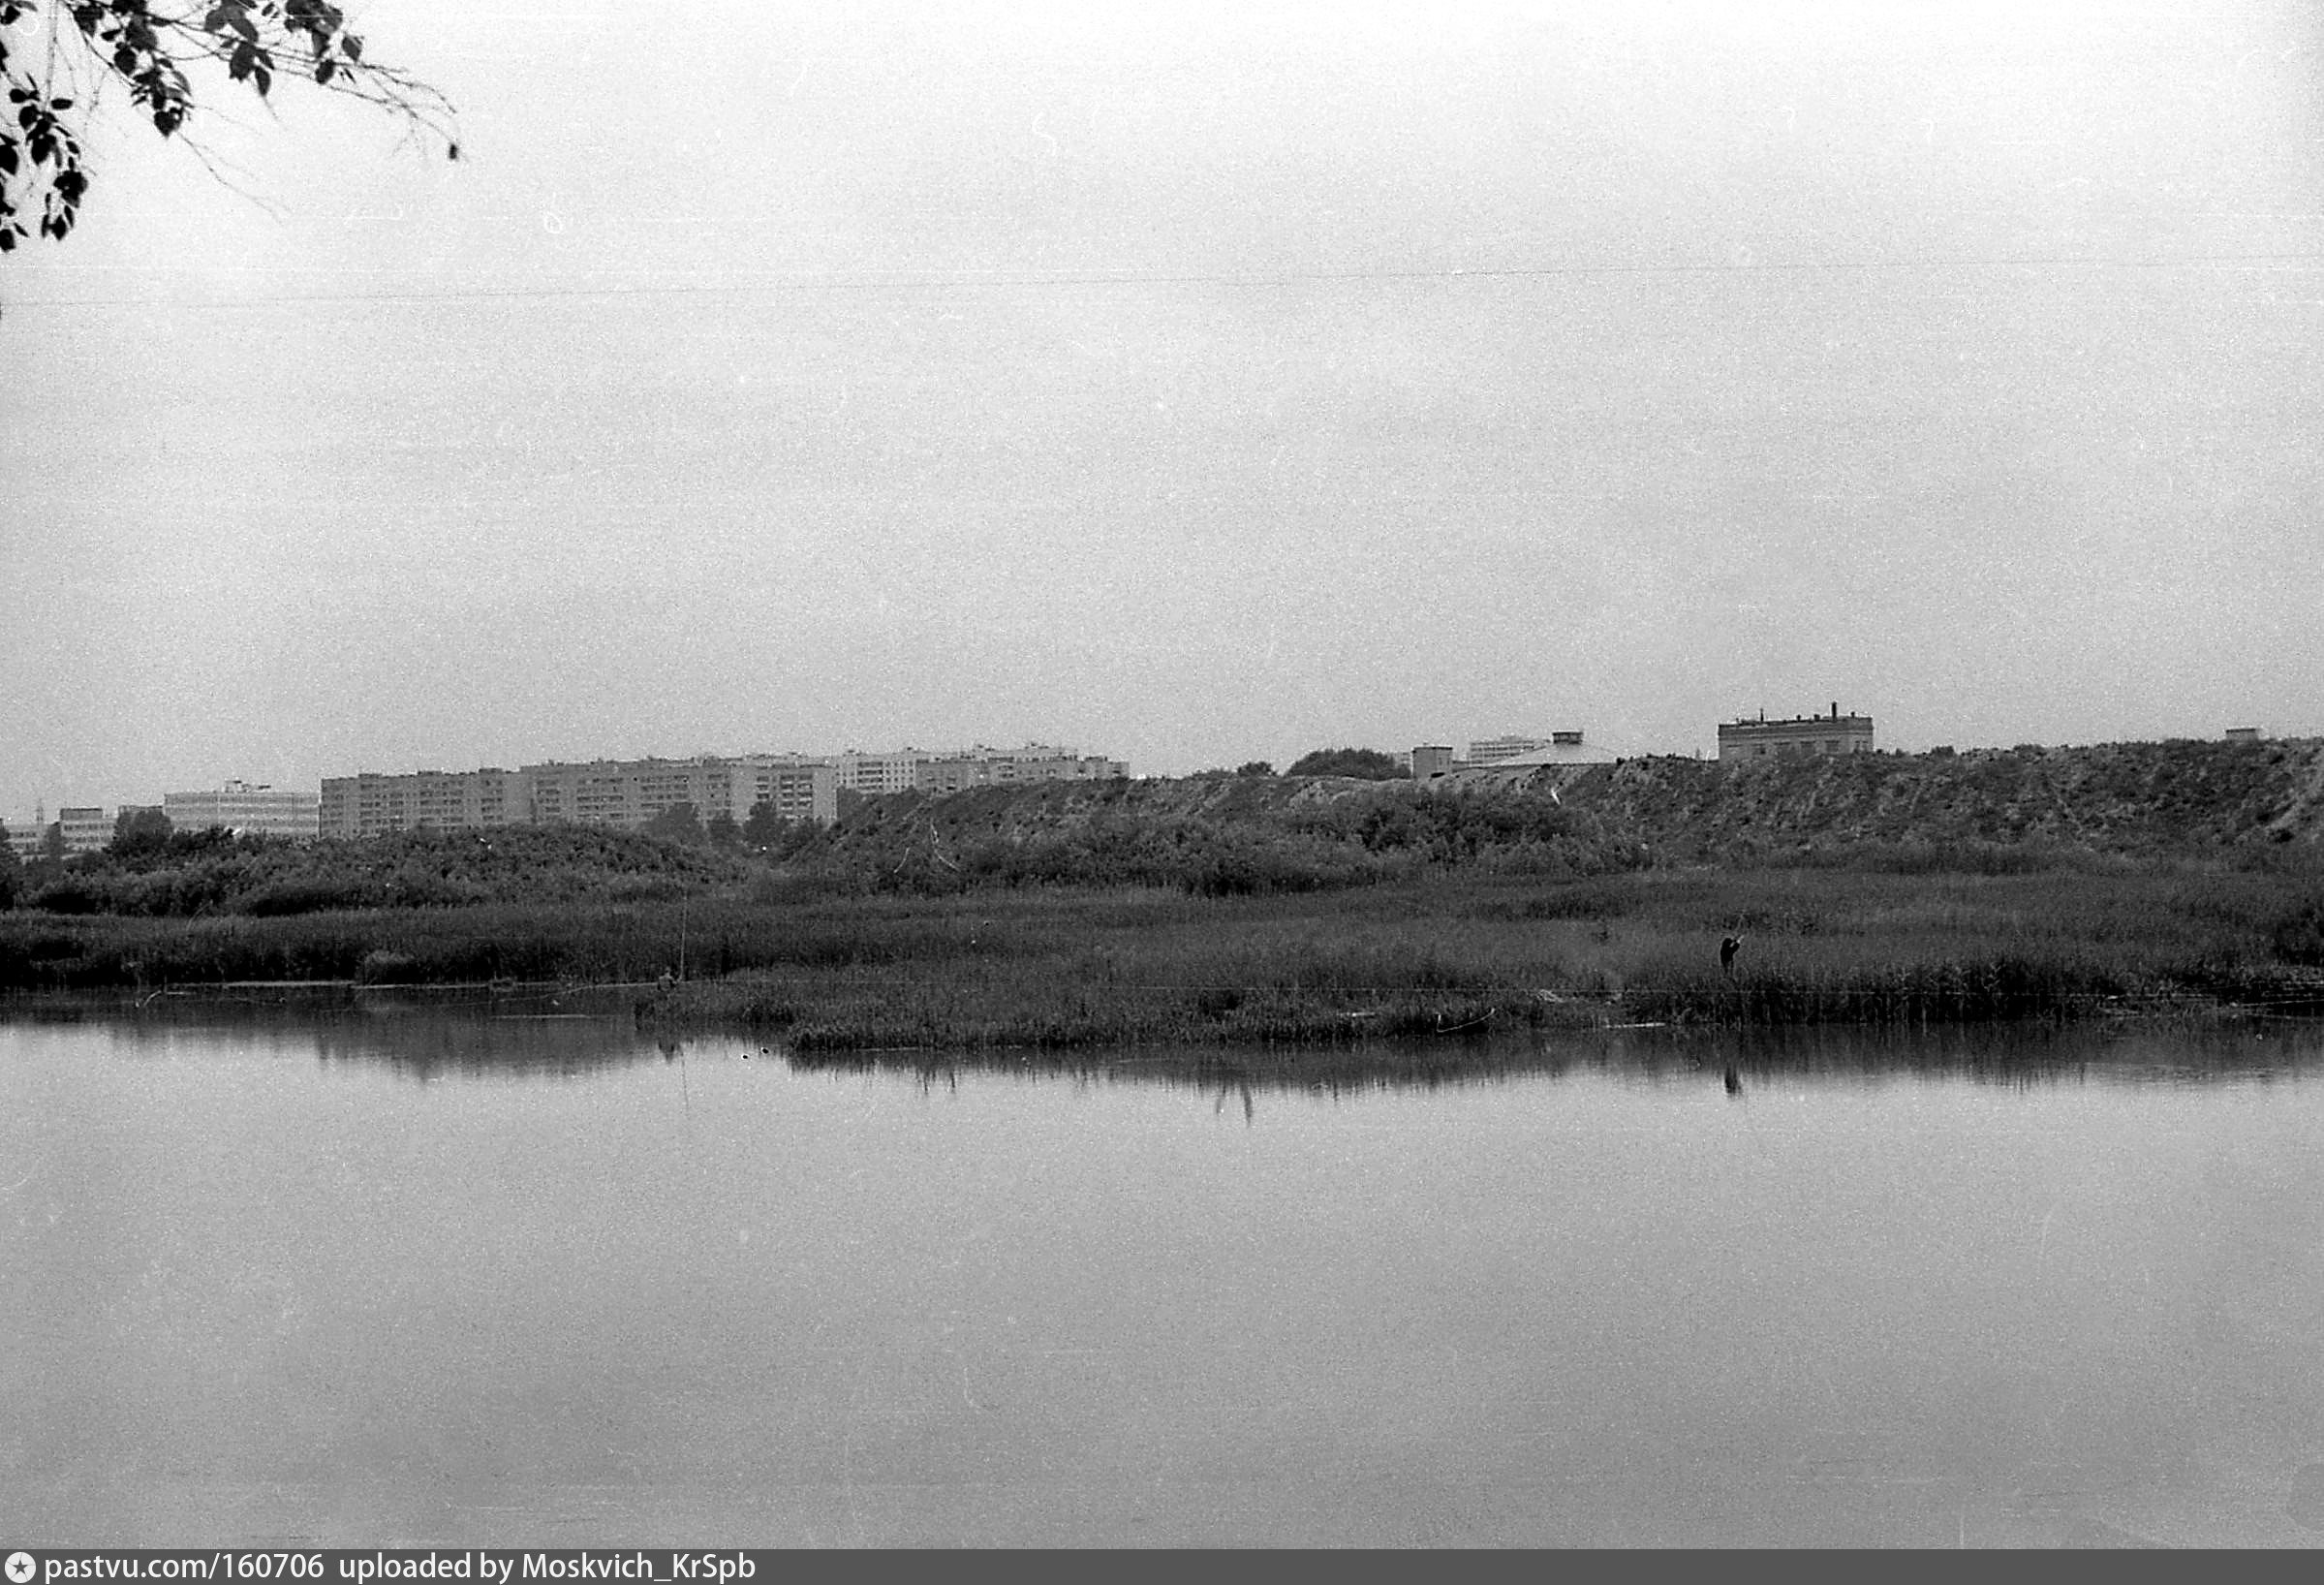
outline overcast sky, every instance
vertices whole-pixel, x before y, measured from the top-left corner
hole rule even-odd
[[[233,185],[117,113],[90,131],[95,178],[78,233],[0,261],[0,815],[207,786],[604,756],[1058,742],[1164,774],[1346,744],[1388,749],[1576,727],[1625,752],[1711,752],[1722,717],[1869,712],[1885,748],[2323,731],[2324,32],[2309,0],[1876,5],[805,7],[573,3],[516,11],[381,0],[360,12],[369,53],[433,81],[460,109],[462,160],[415,153],[378,114],[282,82],[274,112],[222,93],[195,126]]]

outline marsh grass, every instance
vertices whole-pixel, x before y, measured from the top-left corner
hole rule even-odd
[[[1419,1036],[1643,1022],[1757,1025],[1958,1023],[2242,1003],[2300,1009],[2324,995],[2310,953],[2324,889],[2313,866],[2092,865],[1925,874],[1898,867],[1849,870],[1821,865],[1652,871],[1560,882],[1467,871],[1350,890],[1206,898],[1177,887],[1026,888],[930,898],[875,895],[777,904],[745,897],[626,905],[520,905],[182,919],[0,915],[0,984],[18,990],[160,986],[267,979],[358,979],[431,984],[509,979],[637,986],[639,1017],[663,1027],[726,1026],[777,1033],[796,1051],[1084,1047],[1150,1043],[1328,1045]],[[1722,933],[1744,937],[1734,974],[1720,973],[1716,947]]]

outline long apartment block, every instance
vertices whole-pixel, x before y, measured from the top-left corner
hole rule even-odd
[[[356,837],[409,829],[484,828],[503,825],[564,824],[632,828],[641,826],[673,806],[689,803],[703,822],[722,815],[743,824],[759,803],[771,804],[779,817],[829,823],[837,819],[837,769],[829,761],[790,754],[546,763],[461,772],[426,771],[323,779],[319,826],[325,837]]]
[[[912,748],[873,755],[851,749],[837,758],[840,786],[868,794],[914,790],[942,793],[986,785],[1010,785],[1036,782],[1105,780],[1129,775],[1127,762],[1048,745],[1029,744],[1014,750],[997,750],[980,745],[961,750],[928,751]]]
[[[742,824],[761,803],[785,819],[834,823],[841,788],[870,794],[914,791],[946,792],[988,784],[1100,780],[1128,776],[1125,761],[1030,743],[1019,750],[926,751],[911,748],[878,754],[852,750],[835,757],[784,754],[546,763],[458,772],[365,773],[323,780],[318,825],[323,837],[358,837],[399,830],[475,828],[518,824],[571,824],[628,828],[642,826],[671,807],[686,803],[705,822],[723,815]]]

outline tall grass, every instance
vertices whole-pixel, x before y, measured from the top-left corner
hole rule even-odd
[[[1765,1025],[1972,1021],[2178,1005],[2196,999],[2295,1003],[2324,995],[2324,891],[2309,873],[2193,865],[1933,874],[1805,867],[1630,872],[1556,883],[1469,870],[1334,891],[1201,897],[1181,887],[1035,888],[932,898],[875,895],[788,903],[739,898],[563,907],[542,904],[178,920],[0,915],[0,987],[33,990],[314,978],[427,983],[507,979],[635,985],[642,1016],[672,1027],[718,1022],[783,1032],[798,1049],[1038,1047],[1056,1049],[1123,1042],[1325,1043],[1552,1024],[1690,1022]],[[1734,974],[1720,972],[1718,941],[1744,937]]]

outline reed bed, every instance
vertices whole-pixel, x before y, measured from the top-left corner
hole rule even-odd
[[[2312,867],[2265,869],[2185,863],[1937,873],[1817,866],[1652,870],[1562,882],[1455,870],[1356,890],[1208,898],[1177,887],[1024,888],[939,897],[869,896],[782,903],[742,896],[621,904],[521,904],[190,919],[0,915],[0,988],[45,990],[312,979],[429,984],[505,980],[633,985],[640,1018],[671,1028],[724,1026],[780,1034],[794,1050],[1073,1048],[1138,1043],[1333,1045],[1399,1038],[1645,1022],[1752,1025],[1961,1023],[2236,1006],[2300,1013],[2324,1003],[2324,888]],[[1721,935],[1744,939],[1733,973],[1719,968]]]

